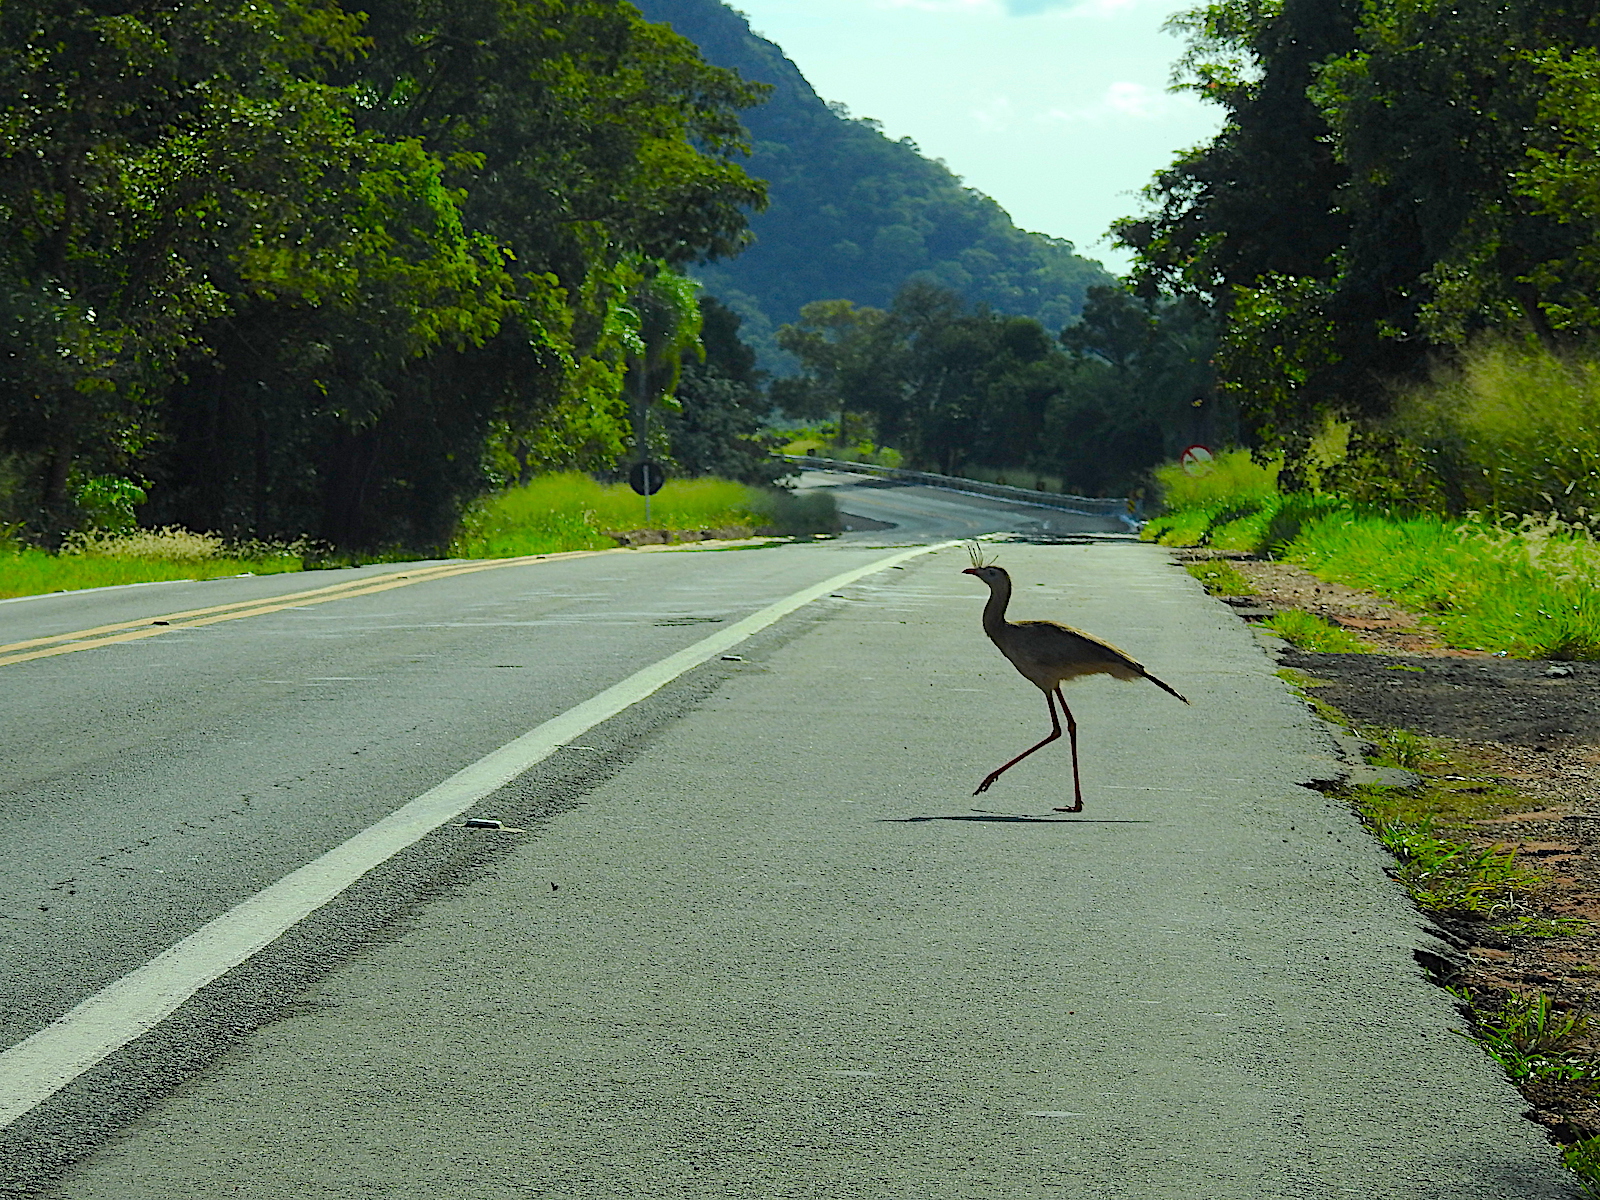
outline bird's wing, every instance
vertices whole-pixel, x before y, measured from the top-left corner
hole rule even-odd
[[[1033,642],[1035,651],[1047,648],[1055,665],[1077,665],[1078,673],[1103,671],[1117,678],[1131,682],[1143,678],[1187,704],[1192,702],[1174,688],[1148,671],[1141,663],[1114,645],[1089,633],[1060,623],[1047,621],[1023,621],[1014,624],[1029,631],[1026,636]],[[1090,666],[1097,658],[1103,666]]]
[[[1087,643],[1080,648],[1090,654],[1097,653],[1108,661],[1117,661],[1141,674],[1145,674],[1145,668],[1133,657],[1111,643],[1084,631],[1058,622],[1042,620],[1014,622],[1017,626],[1037,632],[1036,636],[1057,640],[1061,634],[1078,643]]]

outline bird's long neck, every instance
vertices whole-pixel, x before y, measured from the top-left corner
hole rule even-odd
[[[990,585],[991,594],[983,612],[982,623],[985,631],[992,639],[1007,626],[1006,613],[1013,587],[1008,579],[998,579]]]

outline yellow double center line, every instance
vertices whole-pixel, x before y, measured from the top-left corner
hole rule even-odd
[[[149,638],[184,629],[192,629],[229,621],[381,592],[420,583],[489,570],[616,551],[575,551],[469,563],[450,563],[439,566],[368,577],[306,591],[143,618],[56,635],[0,645],[0,666]]]

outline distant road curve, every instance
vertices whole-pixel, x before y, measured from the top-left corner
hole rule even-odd
[[[976,479],[811,456],[777,455],[799,471],[822,471],[865,476],[1019,504],[1028,507],[1047,507],[1086,516],[1117,518],[1127,530],[1136,531],[1140,523],[1134,516],[1128,497],[1094,497],[1024,488]]]
[[[1021,501],[999,499],[925,485],[819,469],[803,469],[796,480],[797,490],[832,489],[842,514],[863,518],[889,528],[875,528],[846,522],[845,539],[881,539],[892,533],[898,539],[910,540],[973,536],[989,532],[1009,532],[1035,536],[1090,535],[1132,539],[1133,535],[1123,514],[1088,515]]]

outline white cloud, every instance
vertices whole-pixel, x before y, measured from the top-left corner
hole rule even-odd
[[[876,0],[876,8],[907,9],[930,12],[960,12],[1027,17],[1052,12],[1068,16],[1111,17],[1137,4],[1140,0]]]
[[[1139,0],[1004,0],[1005,8],[1010,16],[1030,16],[1048,12],[1061,11],[1070,16],[1110,17],[1133,6]]]
[[[997,0],[878,0],[878,7],[896,9],[909,9],[933,12],[999,12],[1001,7]]]
[[[1111,19],[1140,4],[1142,0],[874,0],[874,8],[895,10],[900,7],[920,13],[967,13],[984,16],[1042,16],[1047,12],[1064,19],[1080,16],[1087,18]]]
[[[978,126],[988,132],[1002,132],[1015,126],[1017,119],[1016,107],[1008,96],[998,96],[981,103],[971,110],[970,115]]]
[[[1143,84],[1123,81],[1111,83],[1104,94],[1102,103],[1111,112],[1140,119],[1148,119],[1159,115],[1166,98],[1165,93],[1156,91]]]
[[[1098,100],[1091,104],[1072,108],[1051,108],[1040,115],[1040,121],[1073,124],[1102,123],[1114,119],[1131,119],[1137,121],[1149,121],[1159,119],[1165,115],[1172,99],[1167,93],[1136,82],[1118,81],[1107,86]]]

